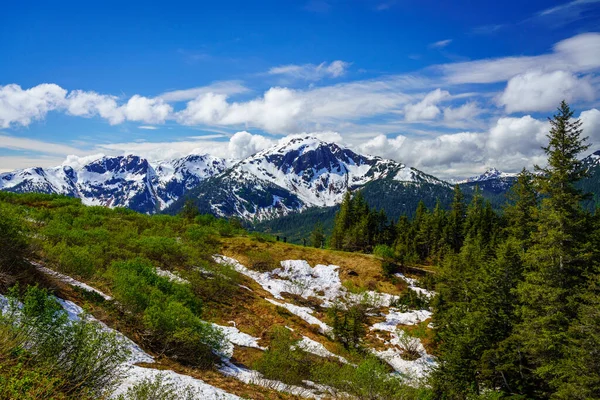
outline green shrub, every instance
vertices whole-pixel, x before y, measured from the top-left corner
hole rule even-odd
[[[330,320],[334,335],[336,340],[343,344],[346,349],[354,348],[353,349],[359,348],[362,340],[366,332],[367,306],[362,303],[345,307],[339,303],[335,303],[328,311],[328,316]]]
[[[303,380],[309,379],[310,373],[310,366],[309,355],[305,352],[297,348],[298,340],[294,340],[289,329],[281,326],[275,326],[270,333],[271,339],[269,347],[255,363],[253,367],[269,379],[279,380],[285,383],[295,385],[301,384]]]
[[[29,287],[18,302],[18,288],[9,293],[7,309],[0,314],[0,358],[17,358],[35,377],[36,371],[51,374],[39,390],[57,390],[67,393],[77,393],[100,397],[111,393],[120,380],[122,372],[120,365],[129,357],[129,350],[115,332],[103,329],[100,324],[83,316],[76,321],[70,321],[66,313],[55,298],[49,295],[47,291],[34,287]],[[36,388],[22,380],[16,379],[14,373],[7,381],[14,390],[26,393]]]
[[[409,288],[406,288],[398,297],[397,299],[392,302],[391,306],[398,308],[402,311],[406,312],[412,309],[422,310],[428,308],[430,302],[428,297],[424,295]]]
[[[159,374],[152,379],[147,378],[128,388],[127,392],[123,395],[120,395],[116,400],[195,400],[203,398],[201,393],[191,387],[178,387],[170,381],[166,380],[164,374]]]
[[[187,364],[203,367],[211,365],[216,359],[213,353],[221,350],[224,342],[223,334],[217,329],[201,320],[202,302],[194,294],[190,285],[173,282],[166,278],[157,275],[153,266],[149,261],[141,259],[129,261],[112,263],[107,275],[113,282],[113,293],[115,298],[127,310],[131,311],[135,315],[142,315],[141,322],[149,332],[153,347]]]
[[[255,270],[262,272],[269,272],[278,267],[278,265],[272,255],[267,251],[255,250],[251,250],[247,252],[249,267]]]
[[[14,210],[0,203],[0,275],[4,274],[12,274],[19,270],[22,265],[28,247],[28,243],[24,233],[25,226]],[[0,278],[0,286],[2,286],[3,279],[1,275]]]

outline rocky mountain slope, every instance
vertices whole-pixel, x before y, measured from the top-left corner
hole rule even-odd
[[[98,205],[112,207],[127,207],[140,212],[153,213],[165,208],[203,180],[225,170],[229,165],[229,161],[206,155],[191,155],[181,158],[152,164],[145,159],[134,155],[112,157],[101,157],[83,165],[70,165],[66,163],[59,167],[47,168],[28,168],[8,173],[0,174],[0,189],[17,193],[34,192],[50,194],[61,194],[81,198],[85,205]]]
[[[449,188],[448,184],[436,178],[397,162],[376,157],[358,154],[347,148],[309,136],[293,139],[260,152],[234,165],[224,172],[206,180],[190,192],[188,197],[193,199],[200,210],[222,216],[237,216],[244,219],[263,220],[305,210],[312,207],[330,207],[340,204],[345,192],[364,188],[376,182],[387,182],[395,188],[408,186],[412,188],[416,188],[433,185],[442,188]],[[183,205],[183,198],[169,208],[169,212],[177,212]],[[389,195],[394,197],[394,191],[390,190]]]
[[[15,192],[34,192],[62,194],[80,198],[84,204],[114,207],[127,207],[143,213],[155,213],[166,209],[170,212],[179,212],[186,198],[193,198],[200,210],[222,216],[234,216],[249,220],[264,220],[313,207],[331,207],[340,203],[346,191],[360,189],[376,182],[391,184],[390,195],[397,189],[410,187],[413,191],[425,186],[449,187],[447,183],[397,162],[367,155],[362,155],[333,143],[329,143],[310,136],[293,138],[237,162],[204,155],[190,155],[186,157],[154,163],[134,155],[99,158],[83,165],[66,163],[55,168],[30,168],[0,175],[0,189]]]

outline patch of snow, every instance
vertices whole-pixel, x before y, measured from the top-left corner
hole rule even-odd
[[[434,291],[430,291],[417,286],[418,281],[416,279],[407,277],[401,273],[396,273],[395,276],[400,278],[404,280],[404,281],[408,283],[410,289],[420,294],[424,294],[427,298],[431,298],[436,295]]]
[[[393,332],[395,331],[398,325],[415,325],[431,317],[432,313],[427,310],[417,310],[406,312],[401,312],[395,309],[390,309],[389,313],[386,316],[386,321],[374,324],[370,329],[373,330],[379,330]]]
[[[259,346],[258,342],[260,339],[240,331],[235,327],[224,326],[218,325],[213,323],[212,325],[222,331],[228,343],[226,347],[223,351],[223,355],[227,357],[233,356],[234,347],[232,346],[235,345],[245,347],[256,348],[262,350],[266,350],[266,348]]]
[[[164,382],[173,385],[175,390],[181,393],[186,393],[187,390],[191,390],[195,398],[205,400],[237,400],[242,398],[235,395],[228,393],[223,390],[210,385],[199,379],[194,378],[190,376],[179,374],[170,370],[160,370],[135,366],[130,366],[126,373],[127,376],[111,397],[116,398],[120,395],[125,394],[129,388],[145,380],[155,380],[158,376],[162,377]]]
[[[96,293],[108,301],[112,300],[112,297],[107,295],[99,290],[92,287],[86,284],[76,280],[68,276],[55,271],[43,266],[37,262],[31,261],[30,262],[37,270],[58,280],[69,285],[81,288],[87,291]]]
[[[279,381],[267,379],[258,371],[247,369],[236,365],[227,359],[222,359],[223,364],[218,370],[225,375],[233,377],[245,383],[257,385],[263,387],[281,392],[289,393],[295,395],[305,398],[319,399],[323,397],[313,390],[293,385],[289,385]]]
[[[189,284],[190,282],[180,277],[176,274],[167,270],[159,269],[161,268],[156,268],[155,270],[157,275],[162,276],[160,277],[165,277],[171,281],[175,283],[184,284]]]
[[[301,341],[296,345],[301,349],[309,353],[314,354],[321,357],[328,358],[335,358],[344,363],[349,363],[345,358],[335,354],[330,351],[326,349],[324,345],[305,336],[303,336]]]
[[[323,333],[330,333],[332,330],[332,328],[311,314],[315,311],[307,307],[303,307],[294,305],[289,303],[280,303],[272,299],[264,298],[269,302],[277,306],[283,307],[289,311],[293,314],[299,317],[305,321],[310,325],[318,325]]]
[[[394,368],[394,370],[410,379],[411,381],[415,382],[427,376],[430,372],[437,364],[435,357],[428,354],[420,341],[416,338],[411,338],[414,342],[420,357],[415,360],[406,360],[401,357],[402,352],[399,347],[402,341],[401,336],[406,335],[403,331],[394,331],[390,340],[384,343],[389,347],[384,351],[372,350],[373,354],[385,361]]]

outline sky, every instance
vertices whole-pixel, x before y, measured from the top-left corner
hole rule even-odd
[[[330,0],[171,2],[80,2],[14,1],[3,4],[0,19],[0,172],[35,166],[53,166],[97,156],[135,153],[154,161],[194,153],[208,153],[225,158],[244,158],[291,135],[309,134],[350,147],[362,153],[390,158],[445,179],[470,177],[492,167],[511,173],[545,162],[542,148],[547,142],[548,120],[562,99],[568,100],[581,120],[592,151],[600,148],[600,0],[545,1]]]

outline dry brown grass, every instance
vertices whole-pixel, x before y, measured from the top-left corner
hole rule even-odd
[[[380,259],[368,254],[353,253],[295,245],[279,242],[260,242],[247,237],[228,238],[222,242],[222,254],[236,259],[246,266],[250,261],[248,255],[254,252],[268,252],[277,263],[284,260],[299,259],[306,260],[312,267],[318,264],[331,265],[336,265],[340,267],[340,278],[343,282],[350,281],[357,287],[366,290],[376,290],[392,294],[399,294],[406,286],[403,281],[395,285],[382,274],[382,263]]]

